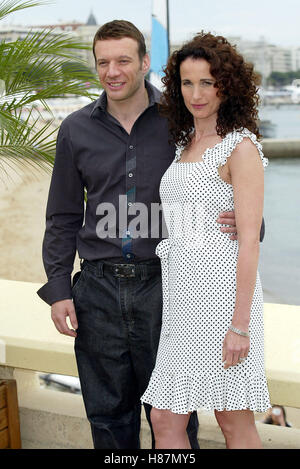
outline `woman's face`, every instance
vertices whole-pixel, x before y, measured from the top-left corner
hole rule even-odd
[[[195,119],[205,119],[213,117],[217,119],[217,115],[221,100],[217,95],[218,88],[214,87],[215,80],[210,73],[210,65],[204,58],[196,59],[189,57],[180,64],[181,90],[185,105]]]

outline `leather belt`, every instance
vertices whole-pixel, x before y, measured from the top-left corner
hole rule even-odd
[[[104,269],[109,271],[113,273],[116,277],[125,278],[131,278],[136,276],[137,275],[138,267],[140,267],[133,264],[115,264],[111,265],[105,263],[104,265]]]

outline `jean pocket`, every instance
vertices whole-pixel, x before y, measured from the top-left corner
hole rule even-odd
[[[72,280],[72,294],[75,294],[79,289],[83,282],[84,278],[84,270],[83,270],[75,273]]]

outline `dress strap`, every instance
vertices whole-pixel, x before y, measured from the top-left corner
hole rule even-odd
[[[184,147],[182,146],[176,145],[175,156],[174,161],[177,162],[180,160],[182,152]]]
[[[247,129],[241,129],[243,130],[234,131],[226,135],[226,136],[221,143],[220,151],[217,151],[217,158],[218,166],[222,166],[226,163],[227,159],[235,149],[238,144],[241,143],[244,138],[250,138],[250,139],[256,147],[260,156],[264,168],[268,167],[268,159],[264,156],[261,143],[258,141],[256,135]]]

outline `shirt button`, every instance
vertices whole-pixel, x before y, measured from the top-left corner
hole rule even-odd
[[[132,150],[134,148],[133,145],[130,145],[129,148],[130,149]]]
[[[133,177],[133,173],[129,173],[128,175],[130,178]]]

